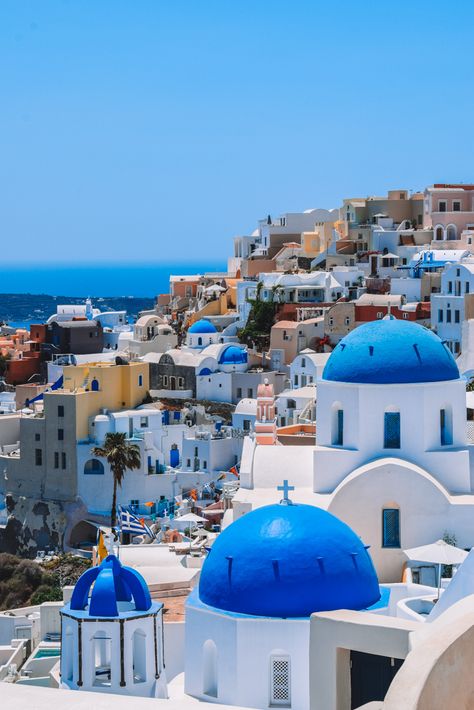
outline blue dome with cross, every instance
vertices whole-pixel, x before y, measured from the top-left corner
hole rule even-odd
[[[397,384],[438,382],[460,379],[459,371],[451,352],[436,334],[421,325],[392,317],[363,324],[352,331],[337,344],[326,364],[323,374],[323,380],[349,383],[370,384]]]
[[[314,506],[290,503],[287,499],[289,486],[284,482],[285,498],[280,504],[265,506],[248,513],[234,522],[221,533],[213,545],[202,569],[199,587],[199,598],[202,603],[217,609],[236,613],[269,617],[307,617],[313,612],[340,609],[362,610],[374,604],[380,599],[378,579],[371,559],[366,547],[350,527],[328,512]]]
[[[140,612],[148,612],[153,606],[148,588],[144,579],[136,570],[122,565],[115,555],[108,555],[101,564],[85,571],[78,580],[74,588],[69,605],[69,613],[78,612],[73,615],[102,618],[118,617],[124,614],[136,614]]]

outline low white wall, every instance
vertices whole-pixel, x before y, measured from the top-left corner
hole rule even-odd
[[[185,628],[184,621],[180,622],[164,622],[164,644],[165,666],[166,679],[168,683],[176,676],[184,672],[184,650]]]

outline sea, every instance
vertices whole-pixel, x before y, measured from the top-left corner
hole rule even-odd
[[[0,265],[0,294],[21,293],[92,297],[116,296],[155,297],[158,293],[169,293],[169,274],[181,275],[211,272],[226,272],[226,261],[188,262],[184,260],[178,262],[141,264],[137,263],[99,264],[95,265],[75,263],[49,264],[10,264]]]
[[[146,298],[154,299],[158,294],[169,292],[169,275],[202,274],[212,272],[226,272],[226,264],[224,260],[210,259],[204,262],[181,261],[154,263],[109,263],[105,264],[63,263],[24,263],[0,265],[0,299],[7,299],[9,294],[44,294],[52,296],[65,296],[96,299],[105,297]],[[28,321],[9,321],[11,325],[18,327],[28,327]]]

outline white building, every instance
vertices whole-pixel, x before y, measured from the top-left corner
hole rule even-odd
[[[317,353],[309,349],[305,349],[296,356],[290,366],[290,378],[291,384],[294,389],[305,386],[309,384],[316,383],[321,377],[325,366],[330,356],[330,353]]]
[[[400,581],[404,559],[402,548],[415,547],[443,537],[446,531],[453,532],[462,547],[474,546],[474,528],[471,522],[474,511],[473,473],[470,461],[471,445],[467,443],[465,386],[450,352],[435,334],[419,325],[401,320],[385,319],[360,326],[343,339],[335,348],[317,385],[317,446],[260,446],[250,438],[245,439],[240,471],[241,486],[233,501],[234,519],[251,509],[276,500],[275,488],[277,481],[291,473],[295,500],[323,507],[344,520],[369,544],[380,578],[385,581]]]
[[[140,357],[150,352],[154,352],[161,353],[172,348],[176,347],[178,341],[176,334],[166,320],[158,315],[151,314],[140,317],[135,324],[133,328],[133,337],[128,339],[125,345],[127,351],[132,355],[136,357]]]
[[[441,293],[431,295],[431,319],[432,325],[442,340],[446,342],[451,351],[456,355],[461,352],[462,330],[465,309],[464,298],[465,294],[474,293],[474,261],[463,260],[462,262],[451,264],[446,267],[441,276]]]

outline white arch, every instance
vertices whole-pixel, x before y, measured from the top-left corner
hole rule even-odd
[[[448,224],[446,228],[446,239],[452,241],[457,239],[457,229],[456,225],[452,224]]]

